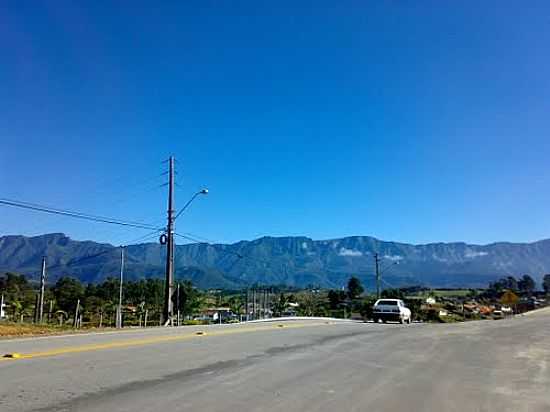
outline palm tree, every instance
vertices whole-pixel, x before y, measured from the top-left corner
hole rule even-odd
[[[13,307],[13,312],[14,320],[18,319],[18,315],[22,315],[23,309],[23,304],[18,300],[16,299],[11,302],[12,309]],[[21,321],[21,319],[19,316],[19,320]]]

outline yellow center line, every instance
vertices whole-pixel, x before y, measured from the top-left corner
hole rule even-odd
[[[148,338],[124,340],[97,344],[92,344],[76,346],[62,347],[50,350],[33,352],[19,355],[16,359],[26,359],[44,357],[50,357],[65,354],[78,353],[102,350],[120,348],[135,347],[167,342],[182,341],[193,339],[203,339],[210,337],[252,332],[280,330],[308,327],[327,325],[327,322],[321,323],[285,325],[282,329],[280,325],[230,329],[215,331],[194,331],[189,334],[181,335],[167,335]],[[16,358],[0,358],[0,361],[14,360]],[[204,332],[201,334],[196,334],[199,332]]]

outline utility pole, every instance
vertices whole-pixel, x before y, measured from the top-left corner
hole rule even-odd
[[[167,228],[166,232],[167,240],[166,245],[167,249],[166,260],[165,295],[163,321],[166,326],[171,324],[173,312],[172,296],[174,273],[174,173],[174,157],[170,155],[169,162],[169,191],[168,195]]]
[[[260,294],[261,292],[260,300],[261,298],[261,317],[262,319],[265,318],[265,289],[261,289]]]
[[[80,310],[80,299],[77,299],[77,303],[76,305],[74,318],[73,323],[73,327],[76,328],[78,327],[78,318]]]
[[[271,302],[272,288],[270,287],[267,291],[267,300],[266,304],[267,316],[269,318],[271,318]]]
[[[121,327],[122,329],[122,305],[123,283],[124,261],[124,246],[121,246],[121,259],[120,268],[119,291],[119,298],[117,310],[116,324],[116,328],[120,329]]]
[[[35,303],[33,315],[33,319],[34,323],[38,323],[38,312],[39,298],[39,294],[35,295]]]
[[[374,256],[375,260],[376,280],[377,295],[377,299],[380,299],[381,292],[380,288],[380,284],[381,278],[380,279],[379,261],[380,261],[378,253],[375,253]]]
[[[245,307],[245,320],[248,321],[249,321],[249,289],[247,286],[246,290]]]
[[[37,315],[39,324],[40,323],[42,323],[43,319],[43,312],[45,287],[46,275],[46,259],[45,255],[42,259],[42,269],[41,273],[40,292],[39,299],[38,313]]]
[[[256,301],[257,303],[256,296],[256,288],[254,288],[253,291],[253,320],[255,320],[257,319],[256,314]]]
[[[176,300],[177,314],[177,326],[180,326],[180,284],[178,281],[177,286]]]

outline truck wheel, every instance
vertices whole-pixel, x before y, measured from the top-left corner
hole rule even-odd
[[[411,318],[409,318],[411,317],[407,318],[407,324],[409,324],[410,326],[411,322]]]
[[[400,318],[399,322],[400,324],[404,324],[405,322],[404,318]]]

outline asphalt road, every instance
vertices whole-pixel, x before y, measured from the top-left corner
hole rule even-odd
[[[188,411],[500,411],[550,411],[550,310],[544,310],[521,318],[450,325],[386,325],[313,321],[286,322],[283,328],[279,323],[164,329],[78,336],[0,341],[0,353],[20,352],[24,358],[0,360],[0,411]]]

